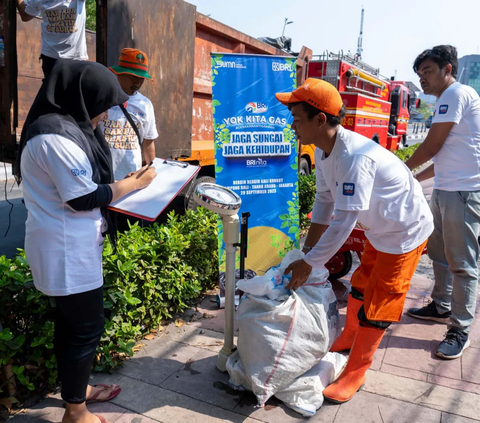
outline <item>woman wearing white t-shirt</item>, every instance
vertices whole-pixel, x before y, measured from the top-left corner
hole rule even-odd
[[[148,186],[156,175],[154,168],[143,168],[131,177],[114,183],[109,149],[101,133],[96,127],[111,106],[124,103],[127,98],[115,77],[108,69],[97,63],[59,60],[41,88],[30,111],[22,132],[18,159],[14,167],[15,176],[25,184],[23,190],[27,211],[25,250],[33,275],[35,287],[45,294],[55,298],[57,313],[55,324],[55,345],[59,374],[62,384],[62,398],[68,403],[62,423],[105,423],[105,418],[88,413],[86,402],[110,400],[121,391],[119,386],[88,386],[94,354],[104,330],[102,254],[105,233],[115,242],[116,227],[112,222],[106,206],[133,191]]]

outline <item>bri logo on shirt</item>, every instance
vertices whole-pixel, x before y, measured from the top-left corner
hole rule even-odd
[[[75,176],[77,177],[80,176],[86,176],[86,170],[80,169],[71,169],[71,173]]]
[[[448,105],[443,105],[439,106],[439,114],[446,114],[448,110]]]
[[[348,196],[353,196],[355,192],[355,184],[353,183],[344,183],[343,186],[343,195]]]

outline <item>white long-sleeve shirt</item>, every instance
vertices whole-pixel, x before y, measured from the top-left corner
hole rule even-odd
[[[376,250],[391,254],[400,254],[409,252],[423,243],[433,231],[433,217],[423,194],[421,186],[413,177],[409,169],[395,155],[364,136],[347,130],[339,126],[334,147],[328,158],[323,151],[317,148],[315,155],[317,194],[311,222],[330,225],[315,247],[306,255],[305,261],[315,267],[323,266],[339,249],[355,226],[355,221],[359,221],[365,229],[365,235]],[[330,222],[333,205],[335,210],[335,218]]]

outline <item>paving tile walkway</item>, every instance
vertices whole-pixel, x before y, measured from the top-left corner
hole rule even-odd
[[[123,388],[122,393],[110,403],[96,404],[91,409],[107,418],[110,423],[143,423],[266,422],[270,423],[299,422],[306,420],[275,399],[269,400],[265,408],[257,408],[253,394],[233,391],[228,386],[228,376],[215,368],[216,356],[222,345],[224,311],[216,309],[213,296],[205,298],[196,310],[192,310],[182,317],[187,322],[183,327],[167,326],[152,340],[141,341],[146,346],[113,375],[97,374],[92,378],[94,383],[120,383]],[[361,423],[366,422],[391,423],[463,423],[480,421],[480,324],[477,318],[471,333],[472,344],[459,360],[445,361],[436,358],[434,350],[446,331],[446,325],[418,321],[404,314],[401,323],[390,326],[377,352],[365,386],[350,402],[340,406],[325,403],[309,422]],[[61,398],[57,396],[47,399],[25,413],[12,419],[13,423],[32,422],[60,422],[63,411]],[[406,307],[426,304],[433,281],[424,275],[416,274],[407,297]],[[343,323],[350,275],[333,284],[338,300]]]

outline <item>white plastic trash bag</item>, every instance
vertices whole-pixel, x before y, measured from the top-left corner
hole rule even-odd
[[[347,357],[341,354],[328,352],[323,359],[315,365],[308,371],[296,379],[289,385],[275,393],[275,397],[282,401],[288,407],[305,417],[310,417],[316,414],[316,412],[323,404],[324,398],[322,393],[325,388],[338,378],[347,362]],[[230,376],[229,384],[232,388],[240,391],[252,389],[246,376],[238,350],[230,356],[227,362],[227,370]]]
[[[238,287],[245,292],[249,292],[248,296],[242,299],[236,313],[236,319],[239,327],[238,352],[229,358],[227,365],[232,387],[239,389],[240,385],[252,391],[257,397],[259,405],[263,406],[270,397],[288,386],[297,378],[309,370],[324,357],[336,336],[338,321],[338,313],[336,309],[336,297],[327,279],[328,273],[327,269],[314,270],[305,284],[296,291],[277,296],[277,300],[270,299],[268,294],[275,297],[275,290],[281,292],[289,281],[283,279],[279,285],[283,289],[273,287],[265,277],[256,277],[245,283],[238,281]],[[288,253],[281,264],[275,270],[282,273],[291,262],[303,257],[303,253],[297,249]],[[263,291],[254,285],[255,281],[264,284]],[[264,296],[258,296],[261,291]]]
[[[270,269],[262,276],[256,276],[250,279],[242,279],[237,282],[237,288],[242,291],[257,296],[264,296],[273,299],[284,300],[290,294],[285,288],[291,280],[291,274],[284,276],[284,271],[291,263],[304,257],[304,253],[299,250],[290,250],[279,265]],[[327,268],[313,269],[307,283],[312,284],[318,283],[323,284],[327,279],[329,275]]]
[[[323,359],[308,371],[294,381],[288,386],[275,394],[275,396],[290,408],[305,417],[310,417],[316,414],[316,411],[322,406],[324,399],[322,391],[329,385],[339,376],[347,362],[347,357],[341,354],[328,352]]]
[[[283,271],[276,268],[272,268],[266,272],[264,276],[257,276],[251,279],[243,279],[238,281],[237,286],[241,291],[260,297],[264,296],[272,300],[288,296],[289,294],[285,287],[291,279],[291,276],[287,275],[283,275]]]

